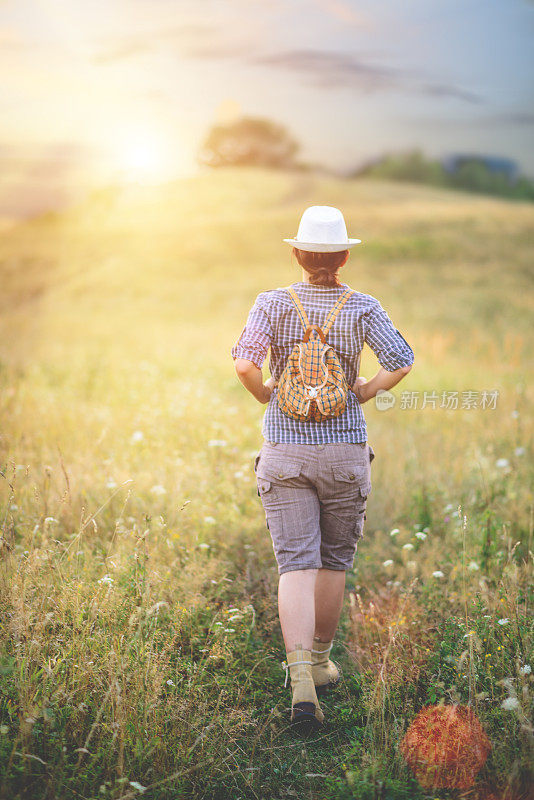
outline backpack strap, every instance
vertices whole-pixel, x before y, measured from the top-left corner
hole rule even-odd
[[[287,291],[291,298],[295,306],[299,316],[301,322],[306,332],[310,324],[305,310],[300,299],[293,288],[290,285],[289,287],[285,287],[285,291]]]
[[[329,314],[322,328],[325,336],[332,326],[336,318],[344,305],[355,292],[351,289],[347,289],[338,299]]]

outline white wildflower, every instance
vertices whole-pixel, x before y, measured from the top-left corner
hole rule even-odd
[[[207,543],[206,543],[203,542],[198,544],[199,549],[203,549],[205,550],[210,549],[210,545]]]
[[[110,478],[107,482],[106,484],[106,488],[110,489],[114,489],[117,488],[118,485],[114,479]]]
[[[9,731],[9,726],[2,724],[4,725],[0,725],[0,734],[2,735],[6,735]]]
[[[383,566],[385,567],[389,567],[393,565],[393,563],[394,563],[392,559],[388,559],[383,562]]]
[[[515,697],[508,697],[502,702],[501,707],[505,710],[514,710],[518,709],[520,705],[518,699]]]
[[[450,503],[446,505],[444,509],[445,512],[449,512],[453,510],[454,508],[453,504]]]
[[[479,567],[478,563],[472,560],[468,565],[467,569],[470,571],[478,571],[479,569]]]
[[[514,451],[515,455],[519,457],[524,455],[526,451],[526,448],[521,446],[514,449],[516,450]]]
[[[242,615],[240,614],[235,614],[227,618],[229,622],[242,619]]]
[[[407,543],[403,545],[402,549],[407,550],[413,550],[414,546],[412,543]]]
[[[205,516],[204,518],[204,522],[211,525],[216,524],[216,520],[214,517],[210,516]]]
[[[433,577],[438,578],[442,578],[444,577],[444,573],[440,570],[437,570],[432,573],[432,575]]]
[[[13,503],[10,506],[10,510],[12,510],[13,511],[18,510],[19,506],[17,504]]]
[[[129,781],[129,785],[141,793],[143,793],[146,791],[147,787],[143,786],[143,785],[136,781]]]
[[[45,525],[58,524],[58,520],[55,518],[51,516],[47,516],[44,521]]]
[[[171,686],[175,686],[174,682],[170,679],[169,679],[166,681],[167,685]]]
[[[225,628],[225,632],[230,633],[236,632],[235,631],[235,629],[229,628]]]
[[[166,494],[166,490],[164,486],[160,485],[154,485],[150,490],[152,494],[159,496],[161,496]]]
[[[509,466],[509,460],[505,458],[499,458],[501,459],[497,459],[496,464],[495,464],[497,468],[502,469],[507,469]]]
[[[139,430],[137,430],[132,433],[130,440],[130,443],[134,444],[143,441],[144,437],[144,433]]]
[[[210,439],[208,442],[208,446],[211,447],[224,447],[227,445],[227,441],[220,439]]]
[[[524,664],[519,670],[520,674],[525,675],[530,675],[532,670],[531,671],[531,666],[528,664]]]
[[[393,537],[394,537],[399,534],[400,530],[398,528],[394,528],[390,533],[390,536]]]
[[[499,625],[503,626],[509,624],[509,619],[507,618],[501,618],[497,621]]]
[[[107,574],[102,577],[102,578],[98,580],[98,583],[101,584],[112,585],[114,581],[113,577],[108,574]]]
[[[420,531],[415,534],[416,538],[422,541],[423,541],[427,538],[427,534],[425,532],[421,531]]]

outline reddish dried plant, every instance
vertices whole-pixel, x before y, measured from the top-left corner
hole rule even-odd
[[[425,611],[409,594],[403,595],[389,588],[373,594],[371,598],[364,602],[358,594],[350,594],[350,606],[351,626],[350,647],[360,667],[369,669],[390,687],[401,686],[407,682],[416,682],[432,648],[432,642],[435,637],[434,630]]]
[[[476,714],[469,707],[458,705],[437,705],[424,707],[411,723],[401,743],[400,748],[403,755],[422,787],[434,789],[443,788],[467,789],[473,786],[476,776],[484,764],[491,749],[491,744]]]

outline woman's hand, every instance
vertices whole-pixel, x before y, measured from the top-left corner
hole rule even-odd
[[[364,387],[368,382],[366,378],[362,377],[358,377],[352,387],[352,389],[356,396],[360,404],[366,403],[369,398],[366,396]]]
[[[248,360],[239,358],[235,360],[235,368],[240,381],[245,387],[260,403],[265,404],[269,402],[273,389],[276,384],[275,378],[271,377],[263,384],[262,372],[254,363]]]
[[[387,391],[396,385],[410,372],[412,365],[399,368],[393,371],[389,371],[381,368],[377,374],[372,378],[369,381],[363,377],[358,377],[355,382],[352,388],[360,404],[362,404],[375,397],[380,390]]]

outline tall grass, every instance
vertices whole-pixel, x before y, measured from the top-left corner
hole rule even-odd
[[[493,749],[470,797],[527,798],[532,776],[532,545],[531,389],[525,377],[532,366],[529,292],[533,208],[420,187],[360,181],[346,182],[245,169],[208,174],[161,189],[109,191],[62,215],[51,215],[13,227],[0,244],[3,313],[0,334],[1,559],[0,570],[0,747],[3,798],[177,798],[417,798],[459,795],[423,791],[403,761],[397,746],[415,713],[426,703],[471,703],[490,737]],[[234,377],[229,352],[257,292],[299,279],[280,240],[294,231],[303,207],[317,202],[338,205],[363,244],[352,252],[344,277],[353,287],[377,296],[416,352],[416,368],[396,391],[397,405],[387,413],[365,407],[370,441],[376,453],[364,538],[359,547],[334,656],[345,675],[340,689],[323,702],[329,725],[315,739],[297,740],[288,725],[289,695],[279,663],[284,656],[276,611],[277,572],[254,482],[252,462],[261,445],[261,412]],[[401,391],[429,392],[498,390],[496,409],[401,408]],[[377,364],[367,352],[361,373],[370,375]]]

